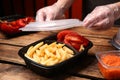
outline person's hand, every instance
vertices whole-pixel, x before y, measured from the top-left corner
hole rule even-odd
[[[50,6],[48,6],[38,10],[36,16],[36,21],[40,21],[38,22],[43,21],[47,21],[57,19],[65,18],[63,10],[56,5],[56,3]]]
[[[111,5],[110,6],[106,5],[107,6],[99,6],[94,9],[91,13],[87,15],[85,19],[83,21],[83,26],[91,29],[98,30],[104,30],[109,29],[112,25],[113,27],[114,22],[116,18],[115,13],[115,9],[111,9],[114,8],[116,8],[117,10],[117,8]]]

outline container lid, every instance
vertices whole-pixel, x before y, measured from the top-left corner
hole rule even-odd
[[[100,62],[100,63],[104,68],[108,69],[109,68],[110,69],[110,68],[117,68],[117,69],[120,69],[120,66],[117,65],[116,66],[112,64],[112,65],[109,65],[110,63],[117,61],[119,62],[117,57],[117,60],[115,60],[115,59],[113,60],[113,59],[109,58],[107,56],[109,56],[109,57],[115,57],[115,56],[118,56],[120,61],[120,50],[104,51],[103,52],[98,52],[96,53],[96,57],[98,61]],[[105,63],[103,62],[103,60],[102,60],[104,57]],[[105,60],[105,58],[108,60]],[[106,62],[107,61],[107,62]],[[107,64],[106,64],[107,63]]]

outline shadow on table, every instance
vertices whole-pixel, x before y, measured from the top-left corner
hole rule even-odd
[[[73,63],[74,65],[68,67],[61,71],[62,72],[55,73],[55,75],[49,76],[50,77],[44,76],[51,79],[52,80],[63,80],[70,77],[71,76],[83,78],[94,80],[105,80],[103,78],[99,78],[92,76],[81,74],[78,73],[82,70],[85,70],[89,65],[93,64],[93,61],[95,64],[96,58],[97,57],[93,56],[86,55],[81,58],[83,59],[78,60]]]
[[[29,32],[22,32],[14,34],[8,34],[0,32],[6,37],[4,38],[7,38],[8,39],[21,36],[25,35],[34,34],[32,33],[36,33],[38,32],[33,32],[27,31]]]

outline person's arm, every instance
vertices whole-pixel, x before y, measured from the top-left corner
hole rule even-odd
[[[116,3],[107,5],[111,10],[112,8],[112,12],[113,10],[115,20],[119,19],[120,17],[120,2],[118,2]]]
[[[113,26],[115,19],[116,21],[119,17],[120,19],[120,2],[115,3],[111,4],[110,4],[98,6],[89,14],[87,15],[83,21],[83,26],[90,29],[99,30],[104,30],[108,29],[112,26]]]
[[[40,21],[38,22],[43,21],[47,21],[51,20],[64,18],[64,13],[72,4],[74,0],[58,0],[57,2],[52,5],[48,6],[38,10],[36,16],[36,21]]]
[[[58,0],[55,4],[64,11],[65,11],[71,6],[74,1],[75,0]]]

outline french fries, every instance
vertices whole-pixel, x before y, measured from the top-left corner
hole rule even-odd
[[[25,54],[26,57],[36,62],[46,66],[51,66],[55,64],[59,63],[70,58],[74,56],[74,52],[72,50],[65,46],[65,44],[54,42],[50,44],[49,45],[43,42],[41,42],[39,43],[34,46],[30,46],[26,53]]]

